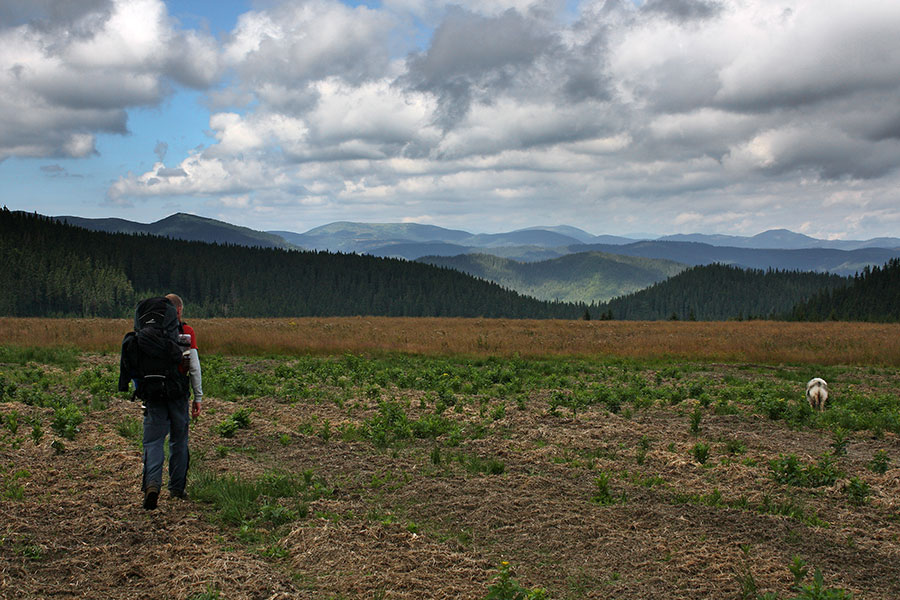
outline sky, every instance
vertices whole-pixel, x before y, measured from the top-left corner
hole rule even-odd
[[[333,0],[0,0],[0,203],[13,210],[150,222],[183,211],[261,230],[303,231],[335,221],[426,223],[479,233],[567,223],[598,235],[708,233],[748,235],[779,227],[830,240],[900,235],[900,1],[888,0],[378,0],[352,2]]]

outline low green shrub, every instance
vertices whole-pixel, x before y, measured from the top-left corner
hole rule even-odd
[[[878,474],[885,474],[889,467],[890,460],[885,450],[880,450],[875,453],[871,462],[867,465],[870,470]]]
[[[482,600],[549,600],[549,596],[544,588],[534,588],[530,589],[522,586],[513,578],[513,574],[508,562],[502,561],[498,569],[498,573],[493,584],[488,589],[488,593]]]
[[[83,422],[83,415],[77,406],[71,404],[67,404],[62,406],[58,406],[54,411],[54,417],[51,426],[58,436],[71,440],[75,439],[75,436],[80,430],[78,426]]]
[[[698,442],[692,447],[691,452],[694,460],[701,464],[705,464],[709,457],[710,446],[707,444],[702,442]]]
[[[786,456],[781,455],[776,459],[772,459],[769,463],[773,478],[780,483],[801,487],[819,487],[833,484],[843,473],[833,463],[831,456],[823,455],[816,464],[804,464],[794,453]]]

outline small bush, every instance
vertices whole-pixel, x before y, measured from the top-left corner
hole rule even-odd
[[[223,437],[230,438],[234,436],[238,429],[246,428],[250,428],[250,415],[253,408],[245,407],[241,407],[214,427],[214,431]]]
[[[700,430],[700,426],[702,419],[702,409],[698,404],[693,411],[690,416],[690,432],[694,435],[699,434]]]
[[[7,415],[6,414],[5,421],[6,427],[10,433],[10,434],[14,435],[17,433],[19,425],[19,413],[14,410]],[[5,420],[2,415],[0,415],[0,424]]]
[[[35,445],[38,445],[42,439],[44,434],[42,426],[39,421],[34,421],[32,425],[31,437]]]
[[[535,588],[531,589],[523,587],[514,579],[508,562],[503,561],[498,570],[498,574],[495,578],[495,582],[489,587],[488,593],[482,600],[548,600],[549,596],[544,588]]]
[[[868,468],[872,471],[878,474],[885,474],[889,467],[890,460],[885,450],[879,450],[874,454],[872,461],[868,464]]]
[[[239,426],[236,422],[229,418],[227,418],[214,427],[215,431],[221,436],[227,438],[233,437],[238,430]]]
[[[498,475],[504,473],[505,469],[505,464],[501,461],[495,458],[484,459],[474,454],[463,454],[461,453],[457,455],[457,461],[468,471],[474,473],[481,473],[491,475]]]
[[[710,448],[708,444],[702,442],[698,442],[692,447],[691,452],[694,460],[701,464],[705,464],[708,460]]]
[[[733,455],[745,453],[747,448],[745,443],[740,440],[732,438],[726,441],[726,450],[728,453]]]
[[[241,407],[233,413],[230,417],[238,426],[240,428],[250,428],[250,415],[252,412],[252,408],[248,407]]]
[[[70,440],[74,440],[76,434],[80,431],[79,426],[83,420],[83,415],[76,405],[68,404],[54,409],[54,418],[51,425],[53,429],[59,436]]]
[[[847,431],[839,427],[834,431],[831,445],[832,449],[832,455],[836,457],[845,456],[847,453],[847,448],[848,440]]]
[[[869,502],[870,486],[865,481],[853,476],[844,488],[844,492],[848,497],[850,502],[858,507],[866,504]]]
[[[620,502],[625,502],[626,498],[624,492],[619,496],[614,495],[610,487],[610,475],[605,472],[600,472],[594,480],[595,489],[590,502],[601,505],[608,505]]]
[[[778,459],[772,459],[769,464],[774,479],[780,483],[802,487],[819,487],[833,484],[842,474],[836,467],[828,455],[823,455],[816,464],[803,464],[796,455],[790,453],[787,457],[780,455]]]
[[[378,413],[364,422],[363,427],[363,435],[377,447],[386,448],[394,445],[401,441],[409,439],[413,436],[413,429],[402,406],[398,403],[393,401],[380,401]]]

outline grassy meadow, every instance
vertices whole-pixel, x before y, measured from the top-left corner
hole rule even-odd
[[[606,356],[623,358],[834,365],[900,366],[900,324],[820,322],[814,323],[760,321],[724,322],[659,322],[360,317],[273,319],[191,319],[187,318],[198,333],[203,352],[233,355],[286,355],[401,352],[425,355],[510,356],[536,357],[555,356]],[[95,352],[118,352],[123,334],[133,328],[130,319],[70,319],[0,318],[0,343],[22,347],[71,348]]]
[[[889,599],[900,597],[900,426],[898,326],[854,323],[647,323],[425,319],[348,318],[344,319],[197,320],[206,397],[204,414],[192,424],[189,501],[162,496],[155,512],[140,509],[141,416],[138,404],[116,391],[119,342],[131,325],[125,320],[0,319],[0,597],[208,598],[580,599],[584,598]],[[813,413],[804,401],[805,382],[815,375],[827,379],[833,396],[825,413]]]

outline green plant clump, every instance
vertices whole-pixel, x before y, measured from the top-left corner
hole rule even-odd
[[[872,461],[868,464],[868,468],[872,471],[878,474],[885,474],[889,466],[890,460],[885,450],[879,450],[874,454]]]
[[[791,454],[786,457],[781,455],[776,459],[771,460],[769,464],[773,477],[777,482],[798,487],[819,487],[833,484],[843,473],[834,465],[830,456],[824,454],[816,464],[803,464],[795,454]]]
[[[482,600],[549,600],[549,596],[544,588],[536,588],[530,589],[522,586],[514,579],[508,562],[502,561],[498,569],[498,573],[493,584],[488,588],[488,593]]]
[[[626,501],[626,496],[624,492],[617,496],[612,491],[610,485],[610,474],[605,472],[600,472],[594,480],[594,492],[591,498],[591,502],[603,506]]]
[[[869,503],[870,485],[857,477],[852,477],[843,490],[851,503],[857,506],[861,506]]]
[[[223,437],[230,438],[234,436],[238,429],[246,428],[250,428],[250,414],[253,408],[245,407],[241,407],[214,427],[215,431]]]
[[[76,405],[69,404],[55,408],[54,417],[51,426],[56,433],[61,437],[71,440],[74,440],[75,436],[80,430],[78,426],[83,422],[83,415]]]
[[[709,455],[710,447],[707,443],[699,442],[692,447],[691,452],[694,460],[701,464],[705,464],[707,462]]]

